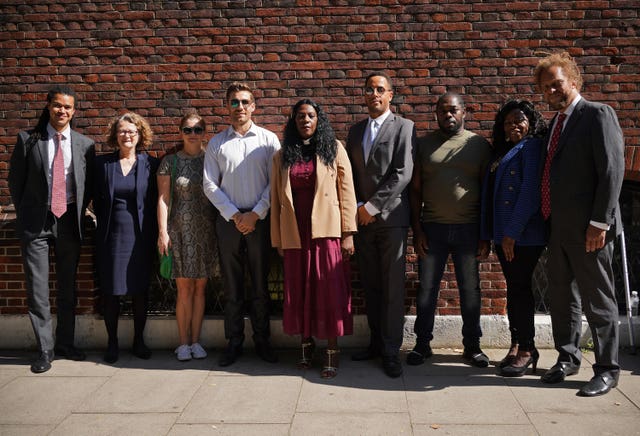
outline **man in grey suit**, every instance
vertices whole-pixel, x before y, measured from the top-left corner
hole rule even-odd
[[[83,218],[90,195],[85,188],[85,182],[89,179],[95,153],[94,141],[69,128],[75,111],[76,99],[74,91],[66,86],[58,86],[51,89],[47,96],[47,103],[34,130],[20,132],[10,160],[9,187],[17,216],[17,233],[20,238],[27,286],[27,296],[28,310],[40,352],[39,356],[31,365],[31,372],[41,373],[50,369],[54,355],[74,360],[85,360],[85,354],[74,346],[76,291],[76,273],[79,260]],[[56,335],[54,340],[49,300],[49,246],[54,248],[56,263],[57,289],[56,297],[57,315]]]
[[[606,105],[587,101],[579,95],[582,80],[578,67],[567,52],[559,52],[542,59],[535,68],[535,80],[547,103],[556,113],[550,125],[550,134],[543,152],[543,170],[541,180],[542,212],[550,229],[548,267],[550,306],[555,347],[559,353],[557,363],[544,374],[542,381],[546,383],[557,383],[578,372],[581,362],[579,343],[581,328],[581,308],[585,314],[593,336],[595,360],[593,378],[578,391],[579,396],[593,396],[605,394],[617,385],[620,368],[618,362],[618,312],[612,267],[613,241],[622,229],[618,200],[624,175],[623,136],[614,110]]]
[[[384,371],[390,377],[398,377],[403,373],[398,354],[403,338],[405,283],[405,257],[410,214],[407,187],[411,177],[413,166],[412,154],[416,138],[414,123],[392,113],[389,108],[393,95],[391,79],[384,72],[376,72],[369,75],[365,82],[364,95],[369,117],[350,127],[346,147],[353,170],[356,195],[358,203],[357,218],[359,227],[355,240],[361,280],[365,293],[367,317],[371,335],[370,344],[366,351],[352,355],[352,360],[364,360],[382,357]]]

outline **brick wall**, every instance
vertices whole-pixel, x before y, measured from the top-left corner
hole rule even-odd
[[[0,3],[0,206],[10,204],[6,181],[10,154],[17,131],[34,125],[43,106],[45,93],[52,83],[70,83],[80,95],[76,127],[101,143],[109,118],[125,110],[135,110],[149,119],[157,136],[152,150],[160,153],[172,147],[178,139],[176,123],[181,114],[195,107],[210,123],[210,136],[226,127],[223,93],[230,80],[244,80],[257,89],[257,122],[281,135],[290,107],[301,97],[312,97],[325,107],[340,138],[345,139],[349,125],[365,116],[362,93],[363,80],[371,70],[384,69],[395,79],[394,111],[415,121],[420,135],[434,128],[433,103],[447,89],[466,95],[468,128],[488,137],[497,107],[511,96],[532,99],[542,111],[547,109],[533,87],[531,75],[539,55],[557,49],[568,49],[582,67],[585,81],[583,96],[615,107],[626,136],[627,179],[640,181],[640,21],[637,0],[595,1],[481,1],[333,0],[123,1],[29,1],[5,0]],[[0,241],[0,269],[11,276],[0,283],[0,311],[22,310],[22,292],[16,292],[19,274],[10,258],[16,255],[14,242]],[[483,312],[500,314],[504,309],[504,282],[495,259],[482,265]],[[455,278],[449,270],[444,279],[440,313],[458,310]],[[417,271],[410,252],[408,268],[409,311],[415,295]],[[356,291],[354,300],[359,308],[362,296]]]

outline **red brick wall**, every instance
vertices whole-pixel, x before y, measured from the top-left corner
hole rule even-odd
[[[568,49],[582,67],[585,84],[582,94],[587,98],[608,103],[616,109],[626,137],[627,178],[640,181],[640,23],[637,0],[595,1],[490,1],[325,0],[161,1],[30,1],[4,0],[0,5],[0,94],[0,206],[10,204],[6,181],[10,154],[17,131],[34,125],[43,106],[45,93],[52,83],[70,83],[80,95],[77,128],[102,143],[108,119],[126,109],[137,111],[149,119],[157,136],[152,150],[170,149],[178,139],[176,121],[188,109],[197,108],[211,126],[210,135],[226,127],[223,93],[230,80],[245,80],[257,89],[257,122],[280,135],[290,108],[300,97],[313,97],[325,107],[340,138],[345,139],[349,125],[365,116],[362,93],[363,80],[371,70],[384,69],[393,77],[395,88],[394,110],[415,121],[420,135],[435,127],[432,103],[447,89],[466,95],[468,128],[488,137],[496,110],[509,96],[533,99],[543,111],[547,109],[534,88],[531,76],[539,55],[557,49]],[[10,291],[20,276],[11,259],[16,254],[2,238],[0,249],[14,254],[0,253],[0,269],[11,276],[0,282],[0,312],[23,304],[21,293]],[[488,313],[501,312],[504,307],[504,283],[496,264],[482,264],[483,310]],[[448,272],[444,278],[441,314],[457,307],[454,276]],[[409,307],[414,297],[417,271],[413,263],[408,264]],[[359,304],[362,296],[356,293],[354,301]]]

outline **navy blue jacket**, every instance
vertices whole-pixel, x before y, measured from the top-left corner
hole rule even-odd
[[[482,192],[481,238],[485,240],[493,240],[495,244],[501,244],[503,237],[508,236],[516,240],[516,245],[526,246],[539,245],[545,245],[546,234],[544,222],[540,210],[540,195],[539,178],[541,163],[541,148],[544,142],[539,138],[528,137],[518,143],[502,157],[496,171],[495,181],[493,193],[493,225],[489,226],[488,214],[491,209],[487,203],[489,199],[487,194],[489,175],[489,168],[485,174]]]

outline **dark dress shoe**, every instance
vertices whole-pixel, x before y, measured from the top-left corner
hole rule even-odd
[[[47,371],[51,368],[51,363],[54,359],[54,351],[52,350],[41,351],[41,352],[38,358],[32,363],[30,368],[33,373],[43,373]]]
[[[595,376],[586,384],[579,390],[577,394],[578,396],[589,397],[597,396],[606,394],[613,388],[617,386],[618,382],[618,378],[608,373],[604,373]]]
[[[569,362],[558,362],[553,366],[541,377],[541,382],[549,384],[553,384],[562,382],[567,376],[576,375],[579,371],[579,366]]]
[[[275,363],[278,361],[278,357],[274,351],[271,347],[269,342],[255,342],[255,348],[256,354],[263,360],[269,363]]]
[[[484,368],[488,366],[490,361],[487,355],[479,349],[472,350],[470,349],[465,349],[463,353],[463,358],[471,365],[480,368]]]
[[[415,366],[416,365],[420,365],[424,363],[426,359],[432,356],[433,354],[432,350],[429,344],[416,344],[413,350],[407,355],[406,360],[407,364]]]
[[[60,347],[55,347],[54,351],[56,356],[66,359],[76,361],[84,361],[86,358],[86,354],[82,351],[73,346],[58,346]]]
[[[355,353],[351,356],[352,361],[362,361],[371,360],[377,358],[381,356],[381,354],[377,348],[370,345],[368,348],[362,351]]]
[[[219,358],[218,363],[219,366],[224,367],[229,366],[235,362],[242,354],[242,345],[238,344],[236,345],[229,343],[226,349],[223,353]]]
[[[103,357],[103,360],[107,363],[111,364],[116,363],[119,357],[119,351],[118,344],[116,343],[109,343],[106,351]]]
[[[395,356],[387,356],[383,357],[383,369],[386,375],[392,378],[396,378],[401,376],[403,372],[403,369],[399,358],[396,354]]]
[[[134,341],[132,348],[132,354],[137,357],[141,359],[146,360],[150,359],[150,358],[152,354],[151,350],[149,349],[143,341],[137,342]]]

